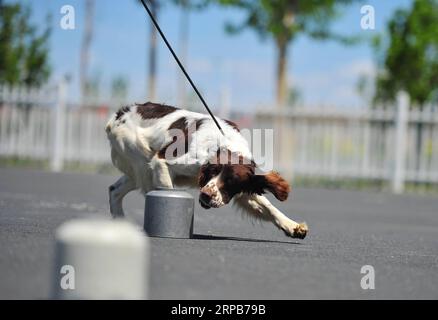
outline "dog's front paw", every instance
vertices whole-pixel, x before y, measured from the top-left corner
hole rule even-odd
[[[304,221],[303,223],[298,224],[292,228],[288,229],[283,229],[286,235],[292,238],[304,239],[306,236],[309,230],[307,225]]]
[[[298,225],[294,230],[292,236],[294,238],[304,239],[306,236],[308,231],[308,227],[306,223],[305,222],[298,224]]]

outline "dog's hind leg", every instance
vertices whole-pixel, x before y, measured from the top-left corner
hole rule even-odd
[[[267,198],[261,195],[253,194],[250,195],[246,194],[243,194],[235,196],[235,203],[246,212],[259,219],[272,222],[288,236],[295,238],[303,239],[306,235],[308,231],[308,226],[304,223],[298,223],[292,220],[271,204]]]
[[[136,188],[135,183],[127,176],[125,175],[118,179],[115,183],[109,187],[109,195],[110,211],[113,218],[119,218],[124,217],[124,214],[122,204],[123,199],[125,195]]]

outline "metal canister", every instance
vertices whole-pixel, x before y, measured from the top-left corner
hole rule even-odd
[[[194,199],[190,194],[183,190],[175,189],[157,189],[147,193],[145,199],[144,229],[149,236],[156,237],[181,238],[191,238],[193,234],[194,206]]]

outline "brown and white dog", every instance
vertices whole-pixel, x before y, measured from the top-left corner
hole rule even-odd
[[[216,118],[225,133],[223,137],[209,116],[176,108],[170,106],[148,102],[144,104],[137,104],[121,108],[111,117],[106,126],[106,131],[111,147],[111,156],[113,164],[125,174],[109,188],[110,210],[113,217],[123,217],[122,199],[127,193],[138,188],[145,193],[158,187],[172,188],[176,186],[187,186],[200,188],[199,202],[203,208],[217,208],[227,204],[233,198],[235,204],[254,217],[263,220],[272,222],[288,236],[302,239],[306,236],[308,229],[306,223],[298,223],[290,219],[270,203],[263,193],[268,190],[280,201],[286,200],[291,187],[278,173],[256,174],[256,166],[247,142],[240,133],[238,127],[230,121]]]

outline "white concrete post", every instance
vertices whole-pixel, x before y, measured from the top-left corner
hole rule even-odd
[[[392,179],[392,191],[395,193],[402,193],[404,190],[404,186],[406,170],[406,157],[407,135],[408,114],[409,106],[409,98],[407,94],[403,92],[398,94],[397,99],[397,110],[395,128],[394,163],[394,171]]]
[[[52,171],[61,171],[63,168],[64,143],[65,127],[66,98],[67,96],[67,86],[66,82],[63,78],[59,83],[57,89],[57,99],[55,108],[52,110],[53,114],[52,118],[53,124],[52,126],[53,130],[53,146],[51,158],[51,162],[50,166]]]
[[[147,299],[148,295],[149,269],[150,250],[148,237],[136,226],[124,221],[88,219],[77,219],[65,223],[57,229],[55,238],[56,242],[54,268],[52,276],[52,298],[59,299]]]

